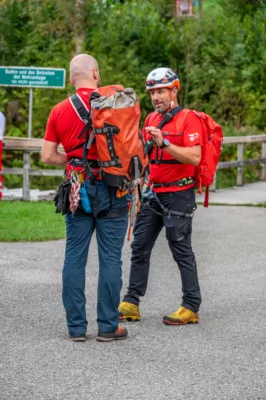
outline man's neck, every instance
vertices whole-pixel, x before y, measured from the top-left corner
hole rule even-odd
[[[76,90],[84,88],[91,89],[97,89],[98,85],[97,87],[96,81],[92,81],[82,80],[75,84],[75,88]]]
[[[172,108],[171,106],[161,115],[165,115],[168,111],[169,112],[173,109],[179,106],[179,105],[176,101],[176,104],[175,102]]]

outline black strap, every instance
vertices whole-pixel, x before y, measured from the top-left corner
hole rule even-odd
[[[77,94],[75,94],[70,97],[70,101],[85,124],[85,125],[89,122],[90,116],[90,112],[87,111]]]
[[[175,116],[183,110],[184,109],[180,106],[177,106],[169,111],[164,115],[163,120],[159,123],[160,124],[156,127],[161,130],[163,126],[172,120],[174,116]],[[155,160],[150,160],[153,165],[153,163],[160,164],[162,163],[162,152],[159,159],[158,156],[158,152],[159,154],[158,147],[157,145],[156,147],[156,153]]]
[[[95,180],[90,164],[88,163],[87,156],[95,136],[93,130],[90,135],[89,137],[89,130],[88,130],[83,148],[83,152],[82,157],[83,163],[86,173],[91,179],[91,180]]]
[[[104,123],[104,127],[102,128],[94,128],[93,131],[96,134],[118,134],[120,131],[119,127],[115,126],[110,124]]]
[[[154,159],[150,160],[150,164],[159,164],[157,163],[161,164],[183,164],[177,160],[160,160],[157,162],[155,161],[157,160],[152,160]]]
[[[80,167],[84,167],[83,160],[84,159],[80,158],[75,157],[71,159],[69,163],[71,166]],[[91,168],[95,169],[100,168],[99,164],[97,160],[93,160],[89,159],[87,161],[89,164]]]
[[[187,177],[189,178],[185,178],[175,181],[173,181],[169,183],[165,182],[166,183],[152,184],[153,189],[154,188],[164,187],[168,187],[175,186],[182,187],[190,185],[194,183],[194,181],[192,177]]]
[[[164,125],[172,120],[174,116],[175,116],[183,110],[184,109],[180,106],[177,106],[169,111],[164,115],[163,120],[159,123],[160,124],[156,127],[161,130],[161,129]]]
[[[85,137],[86,139],[89,130],[91,129],[91,121],[89,121],[83,128],[79,134],[78,137],[78,139],[82,139],[80,138]]]
[[[70,102],[77,112],[85,124],[82,130],[78,136],[78,140],[85,136],[85,141],[81,144],[75,147],[77,148],[83,147],[83,153],[82,158],[84,167],[87,175],[93,180],[95,179],[93,175],[92,169],[87,159],[87,155],[92,144],[94,139],[94,134],[92,128],[91,111],[86,110],[78,95],[76,93],[70,97]],[[88,134],[91,129],[91,135]]]
[[[120,159],[116,158],[118,159],[114,159],[109,161],[100,161],[99,159],[99,164],[100,166],[105,168],[112,167],[122,168],[122,165]]]
[[[171,219],[171,215],[176,215],[180,217],[182,217],[193,218],[194,212],[190,213],[188,213],[180,212],[169,209],[165,207],[164,206],[160,201],[158,197],[154,191],[154,197],[157,202],[161,208],[164,213],[167,214],[167,218]]]
[[[92,126],[91,116],[91,112],[86,110],[86,109],[81,101],[77,95],[76,94],[70,97],[70,101],[72,105],[75,109],[83,121],[85,125],[81,131],[78,136],[78,139],[81,139],[82,137],[86,137],[88,131]]]

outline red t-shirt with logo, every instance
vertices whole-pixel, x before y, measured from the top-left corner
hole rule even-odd
[[[66,99],[54,107],[51,112],[48,119],[44,139],[45,140],[60,144],[61,143],[67,155],[68,160],[74,157],[77,158],[82,158],[83,147],[75,148],[83,143],[84,143],[84,137],[80,139],[78,137],[85,125],[85,124],[79,117],[68,99]],[[90,109],[89,100],[90,96],[94,89],[86,88],[81,88],[76,91],[86,105],[88,109]],[[98,160],[98,155],[95,143],[93,143],[88,153],[87,158],[91,160]]]
[[[170,143],[180,147],[190,147],[198,145],[203,146],[203,135],[204,133],[202,123],[200,120],[192,111],[188,113],[184,120],[184,115],[182,110],[169,122],[164,125],[162,129],[163,137],[168,139]],[[150,164],[150,170],[149,179],[151,184],[170,183],[184,178],[193,177],[195,172],[195,166],[188,164]],[[158,126],[164,117],[156,112],[152,112],[146,119],[143,127],[143,134],[145,141],[152,139],[152,136],[144,128],[150,126]],[[182,187],[176,186],[153,188],[154,192],[173,192],[183,190],[194,186],[193,184]],[[158,160],[174,160],[174,158],[162,149],[158,148]],[[154,146],[150,156],[150,160],[155,160],[157,146]]]

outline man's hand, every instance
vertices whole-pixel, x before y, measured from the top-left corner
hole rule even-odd
[[[158,147],[160,147],[163,143],[163,136],[161,130],[155,127],[146,127],[145,130],[152,135],[153,139]]]

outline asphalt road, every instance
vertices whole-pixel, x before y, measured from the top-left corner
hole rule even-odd
[[[194,249],[197,256],[199,275],[203,299],[200,324],[180,327],[164,326],[161,321],[164,314],[177,310],[180,303],[181,291],[178,269],[171,257],[163,233],[159,238],[153,253],[148,292],[141,304],[142,321],[137,323],[125,323],[129,330],[129,339],[120,342],[102,343],[96,341],[97,248],[94,240],[91,248],[87,270],[87,308],[89,324],[87,343],[73,343],[67,336],[64,313],[61,301],[61,270],[64,253],[64,241],[37,243],[0,244],[0,277],[1,281],[0,302],[0,380],[0,400],[160,400],[164,399],[177,400],[266,400],[266,210],[262,208],[212,206],[207,210],[201,207],[197,210],[194,222]],[[124,251],[124,286],[122,293],[126,290],[129,268],[130,247],[127,241]]]

